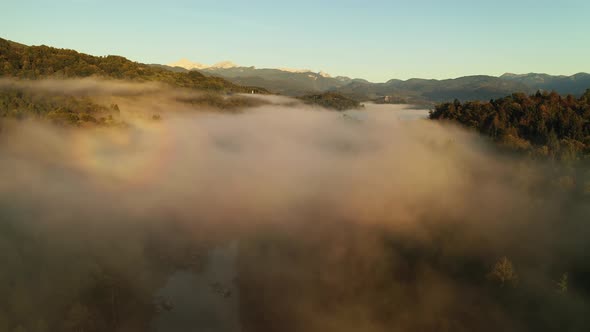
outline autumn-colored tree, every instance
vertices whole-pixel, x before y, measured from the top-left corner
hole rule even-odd
[[[502,288],[507,284],[514,286],[518,285],[518,276],[516,272],[512,262],[508,258],[504,256],[497,261],[492,267],[488,275],[488,278],[493,281],[499,283]]]

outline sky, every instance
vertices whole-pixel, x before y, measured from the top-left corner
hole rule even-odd
[[[516,73],[538,72],[569,75],[580,72],[590,72],[590,0],[468,0],[398,0],[280,1],[258,1],[116,0],[2,0],[0,12],[0,37],[29,45],[45,45],[72,49],[95,55],[121,55],[138,62],[168,64],[185,57],[196,62],[210,64],[227,60],[246,66],[265,68],[301,68],[381,82],[391,79],[428,78],[442,79],[481,74],[497,76],[507,72]]]

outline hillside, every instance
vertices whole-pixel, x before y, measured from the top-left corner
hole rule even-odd
[[[174,72],[169,70],[131,61],[121,56],[94,56],[77,52],[73,50],[61,49],[45,46],[26,46],[0,38],[0,76],[25,79],[99,77],[103,78],[127,80],[141,82],[160,82],[179,87],[224,92],[250,92],[254,90],[260,93],[266,93],[266,90],[257,88],[240,86],[218,77],[208,77],[198,72]]]
[[[472,128],[496,141],[507,148],[524,152],[536,157],[549,157],[557,159],[574,160],[590,153],[590,88],[579,99],[571,95],[563,97],[556,93],[539,92],[529,96],[522,93],[518,93],[499,99],[484,103],[476,101],[462,103],[458,101],[437,105],[434,111],[430,114],[430,118],[436,120],[445,120],[457,122],[467,127]]]
[[[309,105],[318,105],[325,108],[339,111],[343,111],[353,109],[357,109],[361,107],[361,104],[357,101],[335,93],[327,92],[327,93],[307,95],[299,97],[297,98]]]
[[[83,127],[94,126],[126,126],[118,105],[98,97],[100,87],[90,84],[82,94],[67,92],[67,80],[83,78],[102,78],[110,80],[122,80],[138,83],[157,82],[165,84],[152,91],[152,95],[159,94],[160,101],[200,111],[210,111],[233,112],[237,110],[262,105],[265,101],[241,96],[233,93],[269,93],[265,89],[240,86],[218,77],[209,77],[195,71],[177,70],[134,62],[119,56],[98,57],[77,52],[73,50],[61,49],[45,46],[27,46],[0,38],[0,77],[3,81],[0,85],[0,119],[33,119],[45,121],[60,125]],[[53,79],[64,80],[64,87],[56,90],[42,88],[32,85],[28,88],[18,80],[38,80],[40,79]],[[179,96],[166,94],[166,85],[178,88]],[[154,118],[160,118],[160,114],[153,114]]]
[[[0,91],[0,120],[4,118],[8,118],[20,120],[31,119],[42,119],[60,125],[72,125],[81,127],[92,126],[125,126],[125,123],[121,121],[119,115],[120,111],[118,105],[114,104],[107,106],[94,102],[91,98],[61,95],[34,93],[23,89],[5,88]]]

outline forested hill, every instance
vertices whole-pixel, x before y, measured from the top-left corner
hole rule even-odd
[[[562,96],[555,92],[549,93],[538,92],[531,96],[521,93],[515,93],[510,96],[487,102],[468,102],[462,103],[458,101],[437,105],[435,109],[430,115],[431,119],[455,121],[465,126],[473,128],[507,147],[527,152],[535,156],[544,156],[559,159],[577,159],[590,155],[590,88],[579,99],[571,95]]]
[[[312,105],[317,105],[321,106],[325,108],[339,111],[343,111],[353,109],[357,109],[361,108],[361,104],[357,101],[335,93],[328,92],[326,93],[309,95],[305,95],[297,98],[307,104]]]
[[[144,82],[148,81],[165,83],[179,87],[226,92],[250,92],[254,90],[259,93],[267,93],[265,89],[241,86],[218,77],[209,77],[194,71],[185,73],[179,72],[174,72],[152,66],[131,61],[121,56],[93,56],[66,49],[61,49],[45,46],[27,46],[0,38],[0,76],[27,79],[56,78],[71,78],[96,77]]]

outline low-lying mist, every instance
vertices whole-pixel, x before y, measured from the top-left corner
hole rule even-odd
[[[588,287],[586,201],[555,184],[556,165],[547,165],[500,153],[486,139],[453,125],[424,119],[427,111],[405,110],[400,106],[366,104],[363,110],[343,113],[306,106],[285,97],[243,96],[264,101],[232,114],[198,111],[199,106],[182,101],[192,93],[156,86],[105,82],[51,82],[21,84],[19,88],[42,92],[81,94],[106,103],[117,102],[128,128],[64,128],[37,121],[6,122],[0,133],[0,227],[0,295],[0,331],[22,327],[32,331],[73,331],[83,326],[85,331],[139,331],[146,327],[139,321],[152,311],[150,292],[161,286],[169,272],[185,267],[183,254],[238,242],[238,276],[241,325],[243,331],[438,331],[583,330],[588,327]],[[501,280],[494,277],[492,266],[506,256],[518,277]],[[108,289],[117,291],[117,304],[111,304]],[[567,283],[566,291],[556,285],[565,274]],[[161,120],[152,122],[150,115],[159,113]]]

